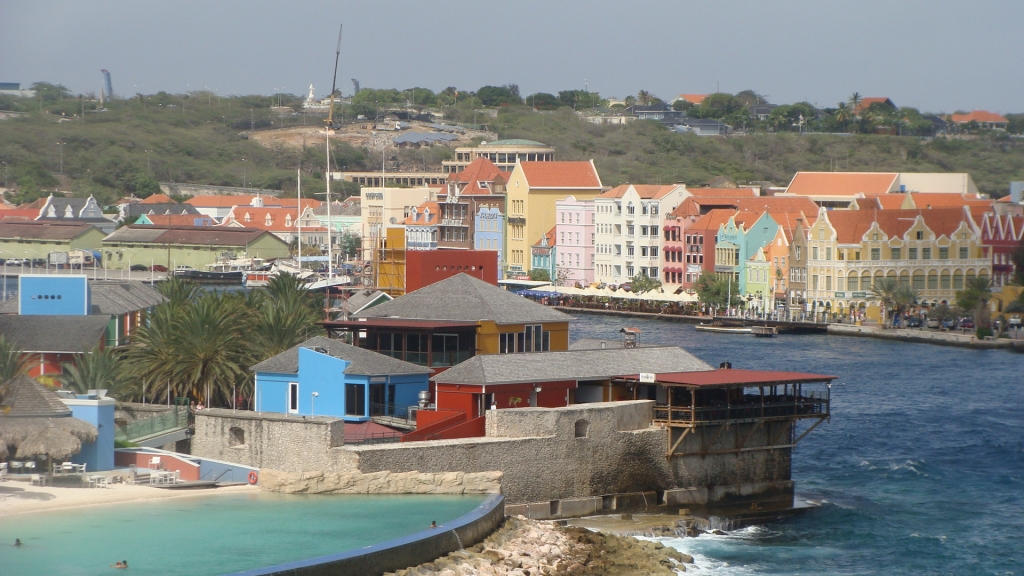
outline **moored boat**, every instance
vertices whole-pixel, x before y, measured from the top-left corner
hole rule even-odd
[[[753,330],[749,327],[732,327],[710,324],[699,324],[694,328],[698,331],[718,333],[741,334],[751,334]]]

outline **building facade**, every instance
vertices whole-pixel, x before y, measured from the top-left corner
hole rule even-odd
[[[595,281],[611,284],[622,284],[637,275],[645,275],[651,278],[661,279],[662,245],[662,225],[666,216],[678,207],[686,195],[686,187],[681,185],[636,185],[626,184],[605,192],[594,200],[595,222]]]
[[[385,188],[363,187],[360,192],[360,210],[361,234],[363,245],[362,260],[373,260],[374,252],[383,248],[388,228],[400,228],[403,222],[412,213],[413,209],[425,202],[436,201],[436,189],[426,187],[412,188]]]
[[[542,162],[554,160],[554,148],[539,142],[522,139],[506,139],[481,144],[476,147],[456,147],[454,159],[442,161],[442,171],[446,174],[458,173],[462,171],[477,159],[484,158],[495,164],[501,171],[512,172],[517,162]]]
[[[554,235],[558,248],[556,269],[558,273],[551,278],[561,285],[576,285],[586,286],[595,281],[594,271],[596,262],[595,258],[596,232],[595,206],[593,201],[580,201],[570,196],[563,200],[556,201],[556,214],[557,222]]]

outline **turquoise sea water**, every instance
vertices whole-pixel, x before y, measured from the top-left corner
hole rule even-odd
[[[201,496],[169,500],[101,506],[28,515],[0,517],[0,575],[57,575],[78,576],[119,573],[109,566],[120,559],[129,561],[129,574],[173,575],[222,574],[336,553],[407,535],[427,528],[434,519],[440,525],[471,511],[483,500],[483,496],[431,496],[409,495],[387,496],[309,496],[257,493]],[[11,544],[19,537],[25,544],[17,549]]]
[[[797,370],[840,376],[833,388],[832,419],[805,438],[793,453],[793,477],[798,497],[821,503],[820,508],[798,518],[733,532],[729,535],[660,540],[696,557],[696,574],[844,575],[863,574],[912,575],[925,574],[990,575],[1024,575],[1024,355],[1000,350],[985,351],[837,336],[781,336],[770,339],[696,332],[692,325],[580,314],[572,326],[573,338],[594,337],[617,339],[621,326],[639,326],[642,342],[679,345],[714,366],[730,360],[735,368]]]

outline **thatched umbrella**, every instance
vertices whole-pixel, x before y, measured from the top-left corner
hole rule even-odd
[[[90,423],[72,417],[36,418],[26,418],[6,417],[0,419],[0,452],[6,452],[6,446],[14,447],[18,458],[33,456],[47,456],[47,472],[52,477],[51,459],[62,460],[80,452],[82,443],[94,442],[98,435],[98,429]]]
[[[81,441],[74,435],[66,430],[60,428],[51,421],[18,443],[17,452],[18,457],[47,456],[47,474],[52,478],[52,459],[64,460],[75,454],[79,453],[81,449]]]

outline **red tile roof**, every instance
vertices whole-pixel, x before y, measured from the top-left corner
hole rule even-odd
[[[971,222],[963,208],[936,208],[929,210],[918,209],[890,210],[836,210],[828,212],[828,219],[836,231],[838,243],[853,244],[860,243],[868,230],[877,222],[880,229],[889,237],[902,237],[912,227],[919,216],[924,219],[925,225],[938,237],[952,235],[965,220]]]
[[[595,167],[592,162],[580,161],[552,161],[530,162],[519,162],[528,184],[532,188],[600,189],[602,185]]]
[[[687,228],[688,231],[697,232],[702,230],[707,231],[717,231],[721,225],[727,223],[729,219],[737,213],[734,209],[716,209],[710,211],[706,214],[697,220]]]
[[[480,187],[479,182],[491,184],[498,180],[503,184],[507,181],[507,174],[503,172],[488,158],[479,157],[469,164],[460,172],[449,175],[448,181],[460,184],[465,184],[460,193],[469,195],[490,194],[492,189]]]
[[[806,197],[774,197],[769,196],[765,197],[745,198],[738,199],[736,205],[739,210],[750,211],[789,212],[802,212],[813,214],[817,212],[818,206],[810,199]]]
[[[297,231],[297,210],[293,208],[258,208],[250,206],[236,206],[224,219],[223,225],[236,223],[246,227],[275,232],[286,232]],[[321,226],[314,227],[303,227],[305,231],[322,231],[327,230]]]
[[[0,218],[7,220],[34,220],[39,216],[40,208],[12,208],[14,209],[5,210],[0,214]]]
[[[265,207],[271,207],[294,208],[298,205],[298,198],[281,198],[263,197]],[[302,198],[302,209],[308,208],[315,209],[321,206],[323,202],[319,200],[307,198]]]
[[[411,215],[401,222],[404,225],[429,226],[438,224],[439,214],[439,206],[437,202],[429,201],[423,203],[416,208],[417,216]]]
[[[752,188],[715,188],[706,187],[702,188],[686,188],[694,196],[707,197],[732,198],[758,196],[757,191]]]
[[[702,103],[704,99],[709,95],[706,94],[679,94],[676,99],[681,99],[694,104],[698,105]]]
[[[793,178],[785,193],[806,196],[854,196],[861,193],[867,196],[886,194],[892,189],[898,176],[896,173],[844,172],[798,172]]]
[[[187,199],[186,203],[190,204],[196,207],[229,207],[239,205],[249,205],[256,195],[200,195]]]
[[[142,200],[140,204],[156,204],[158,203],[163,204],[170,203],[174,203],[175,201],[169,197],[163,194],[154,194]]]
[[[854,111],[856,114],[868,109],[872,105],[877,103],[882,104],[887,104],[894,107],[896,105],[887,97],[866,97],[861,99]]]
[[[981,123],[1009,123],[1006,118],[998,114],[982,110],[975,110],[967,114],[952,114],[952,121],[956,124],[965,124],[973,121]]]
[[[916,208],[922,209],[944,207],[959,207],[968,206],[991,207],[993,202],[989,199],[966,197],[960,194],[952,193],[910,193],[911,200]]]

